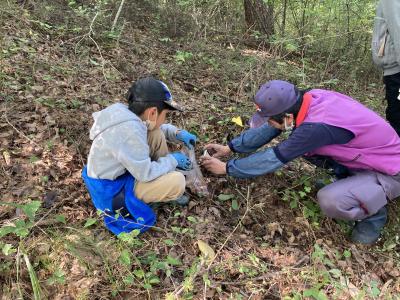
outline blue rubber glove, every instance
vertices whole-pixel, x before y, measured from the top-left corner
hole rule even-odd
[[[178,163],[178,164],[177,168],[184,170],[191,170],[192,168],[192,163],[188,157],[184,154],[180,152],[175,152],[170,154],[175,158]]]
[[[185,130],[181,130],[177,133],[176,138],[184,143],[187,148],[192,149],[195,145],[197,138],[194,134],[192,134]]]

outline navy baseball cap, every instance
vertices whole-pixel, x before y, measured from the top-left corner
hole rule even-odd
[[[128,101],[137,102],[142,102],[157,103],[162,102],[166,105],[166,109],[173,110],[183,111],[182,106],[177,103],[173,98],[171,93],[167,85],[163,82],[152,77],[147,77],[138,80],[131,86],[126,97]]]

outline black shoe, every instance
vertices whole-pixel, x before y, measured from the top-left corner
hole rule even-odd
[[[380,235],[382,229],[385,225],[387,221],[387,207],[382,207],[377,213],[358,222],[356,224],[353,229],[351,237],[352,241],[355,242],[368,245],[375,243],[378,239]]]
[[[171,203],[175,203],[180,206],[186,206],[189,202],[189,196],[188,196],[184,194],[185,195],[183,195],[175,200],[171,201]]]
[[[158,209],[161,205],[166,204],[174,204],[183,207],[187,205],[189,201],[189,196],[188,196],[184,194],[180,197],[174,200],[173,200],[166,202],[153,202],[148,205],[154,210]]]

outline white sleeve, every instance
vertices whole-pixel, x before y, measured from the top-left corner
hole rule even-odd
[[[180,141],[176,138],[176,134],[179,129],[178,128],[171,124],[162,124],[160,128],[164,133],[166,137],[167,140],[173,143],[177,143]]]
[[[141,182],[147,182],[155,179],[176,169],[177,163],[174,157],[169,154],[167,156],[159,158],[157,161],[151,161],[149,152],[149,148],[146,135],[136,130],[131,130],[120,143],[114,145],[112,152],[113,156],[130,172],[135,179]]]

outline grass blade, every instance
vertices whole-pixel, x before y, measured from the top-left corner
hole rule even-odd
[[[25,254],[23,254],[24,258],[28,271],[31,281],[33,291],[34,299],[36,300],[40,300],[41,298],[41,292],[40,285],[35,272],[31,264],[27,255]]]

